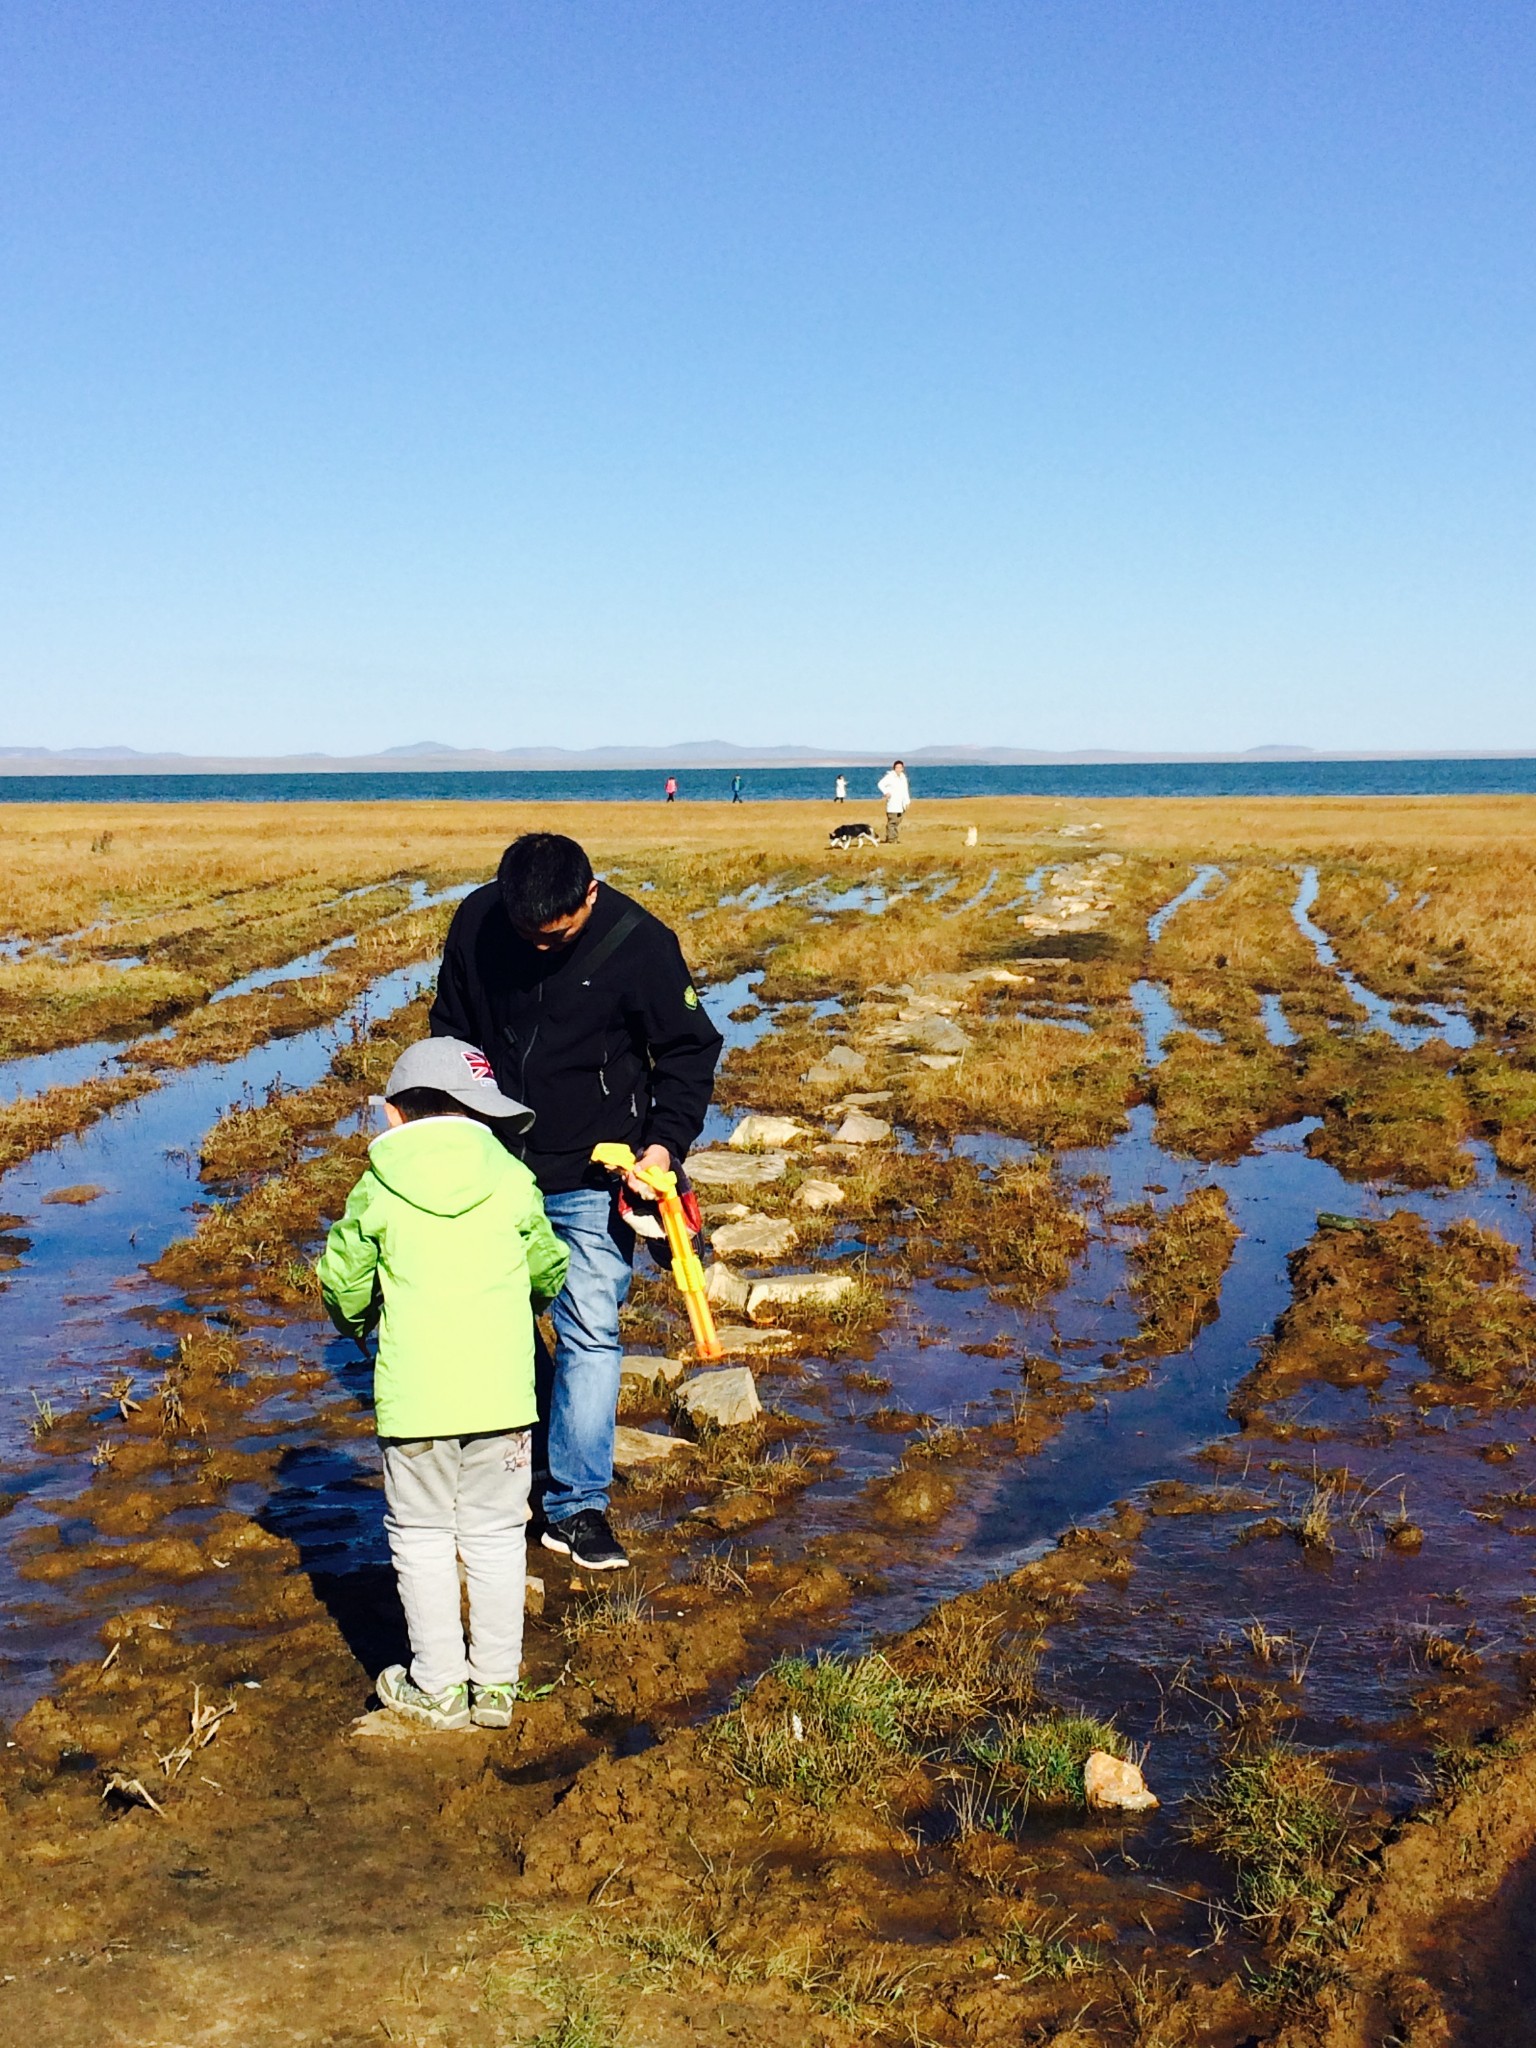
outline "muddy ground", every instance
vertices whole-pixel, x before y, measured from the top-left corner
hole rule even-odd
[[[750,1358],[763,1413],[747,1427],[701,1435],[671,1386],[683,1330],[659,1277],[636,1287],[624,1423],[676,1447],[632,1466],[615,1499],[638,1569],[594,1590],[546,1553],[518,1724],[504,1735],[415,1736],[372,1708],[371,1675],[403,1647],[381,1536],[364,1364],[321,1325],[306,1262],[366,1147],[362,1100],[421,1019],[409,976],[348,1018],[221,1053],[188,1034],[162,1087],[0,1179],[9,1442],[4,1468],[3,2014],[6,2039],[125,2043],[849,2041],[1230,2044],[1522,2042],[1536,1798],[1532,1220],[1523,942],[1490,875],[1503,840],[1437,808],[1411,844],[1227,814],[1174,842],[1169,825],[1001,805],[973,851],[937,808],[872,875],[724,842],[716,855],[616,848],[617,877],[675,918],[733,1044],[705,1148],[710,1229],[754,1218],[795,1233],[778,1256],[721,1255],[720,1316]],[[1082,1762],[1090,1748],[1138,1760],[1160,1805],[1136,1814],[1086,1809]],[[748,1289],[791,1271],[848,1281],[838,1301],[747,1311]],[[775,1151],[722,1144],[742,1113],[787,1114],[801,1127]]]

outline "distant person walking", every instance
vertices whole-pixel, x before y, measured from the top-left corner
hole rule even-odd
[[[903,762],[898,759],[880,780],[877,786],[879,793],[884,796],[886,807],[886,841],[891,844],[898,840],[902,819],[910,805],[911,799],[910,789]]]
[[[665,784],[665,801],[670,804],[676,801],[678,785],[675,777],[667,777]]]
[[[846,803],[847,793],[847,777],[840,774],[836,777],[834,795],[834,803],[841,804]]]
[[[732,792],[731,802],[738,804],[742,802],[742,776],[738,773],[733,775],[731,788]]]

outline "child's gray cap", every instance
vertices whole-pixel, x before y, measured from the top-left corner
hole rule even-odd
[[[482,1118],[510,1122],[520,1134],[532,1126],[535,1112],[501,1092],[496,1084],[491,1063],[478,1048],[452,1037],[428,1037],[409,1046],[396,1061],[385,1086],[386,1101],[416,1089],[431,1089],[447,1096]]]

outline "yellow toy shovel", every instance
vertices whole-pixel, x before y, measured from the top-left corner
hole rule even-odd
[[[692,1242],[674,1172],[669,1168],[649,1167],[637,1176],[653,1192],[672,1258],[672,1273],[687,1311],[699,1359],[711,1360],[724,1356],[705,1291],[704,1272]],[[615,1172],[629,1172],[635,1169],[636,1156],[630,1146],[622,1143],[602,1143],[592,1150],[593,1161]]]

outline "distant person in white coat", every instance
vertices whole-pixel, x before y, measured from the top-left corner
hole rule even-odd
[[[841,804],[846,802],[847,792],[847,777],[839,773],[835,780],[834,803]]]
[[[885,799],[886,811],[886,842],[892,843],[898,840],[902,819],[912,799],[903,761],[897,759],[876,786]]]

